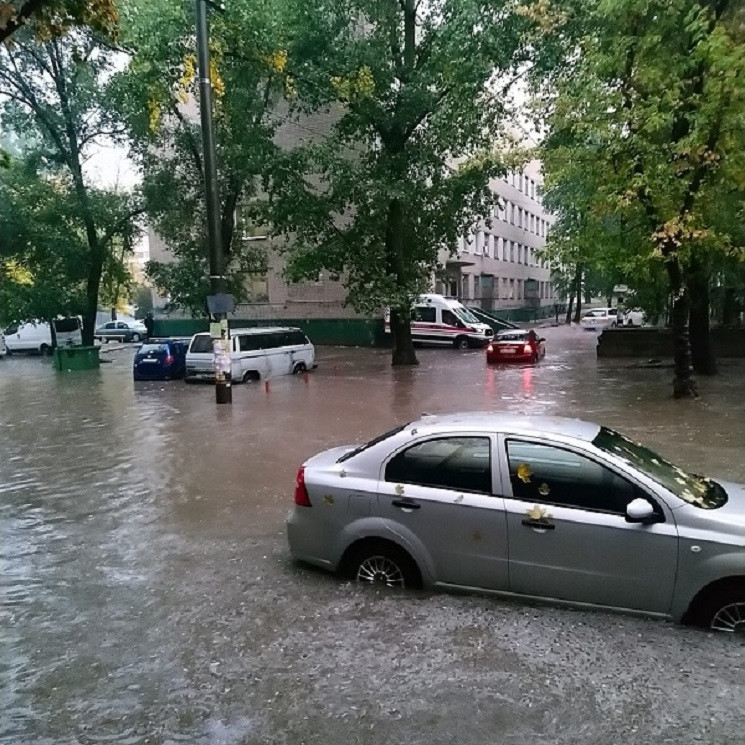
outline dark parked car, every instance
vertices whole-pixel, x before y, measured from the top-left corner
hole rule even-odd
[[[134,380],[170,380],[184,377],[186,352],[191,339],[154,339],[142,345],[135,355],[133,363],[133,374]]]
[[[145,325],[140,321],[111,321],[99,327],[95,331],[95,338],[105,342],[112,340],[124,342],[139,342],[147,338],[148,334]]]

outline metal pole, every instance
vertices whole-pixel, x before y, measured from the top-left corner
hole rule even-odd
[[[224,273],[224,258],[222,252],[220,221],[220,206],[217,177],[216,153],[212,114],[212,87],[210,77],[210,58],[208,42],[207,0],[196,0],[196,29],[201,123],[203,147],[204,176],[208,233],[211,295],[226,293],[226,283]],[[215,381],[216,403],[232,404],[232,393],[230,372],[225,373],[220,369],[219,360],[221,353],[220,343],[225,344],[226,339],[212,340],[215,353]],[[219,323],[228,317],[226,313],[215,313],[213,320]],[[229,333],[227,339],[229,356]]]

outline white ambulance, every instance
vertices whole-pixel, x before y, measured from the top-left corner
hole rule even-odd
[[[421,344],[451,346],[460,349],[485,346],[494,336],[493,328],[479,321],[460,301],[435,294],[422,294],[412,309],[411,331],[413,342]],[[386,333],[390,333],[390,312],[386,311],[384,321]]]

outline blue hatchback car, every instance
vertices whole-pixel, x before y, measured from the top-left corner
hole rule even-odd
[[[133,365],[133,374],[134,380],[170,380],[184,377],[185,369],[185,358],[190,339],[172,339],[151,339],[140,347],[135,355]]]

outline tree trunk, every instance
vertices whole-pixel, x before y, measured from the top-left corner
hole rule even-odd
[[[392,366],[415,365],[419,364],[415,354],[411,332],[411,310],[407,308],[405,309],[391,309],[390,322],[393,346],[392,355]]]
[[[683,282],[682,271],[677,257],[669,255],[665,263],[672,294],[671,323],[671,329],[673,336],[673,346],[675,374],[673,384],[673,398],[698,397],[698,391],[692,368],[688,323],[690,303],[688,291]]]
[[[574,299],[573,293],[569,298],[567,305],[567,309],[565,322],[567,325],[571,324],[572,320],[573,313]]]
[[[710,303],[709,274],[705,267],[692,265],[688,278],[687,284],[690,295],[689,326],[690,330],[690,341],[693,369],[695,373],[705,375],[714,375],[717,371],[716,362],[710,332]]]
[[[402,206],[400,200],[395,198],[390,201],[388,210],[385,241],[387,254],[387,263],[389,270],[395,276],[399,287],[406,287],[407,283],[404,255],[404,219]],[[391,308],[391,331],[393,344],[392,361],[392,366],[409,365],[417,365],[418,361],[414,350],[410,324],[411,318],[411,308],[399,308]]]
[[[576,305],[574,313],[574,323],[579,324],[581,319],[582,299],[582,281],[583,271],[582,266],[578,264],[576,270],[575,279]]]

